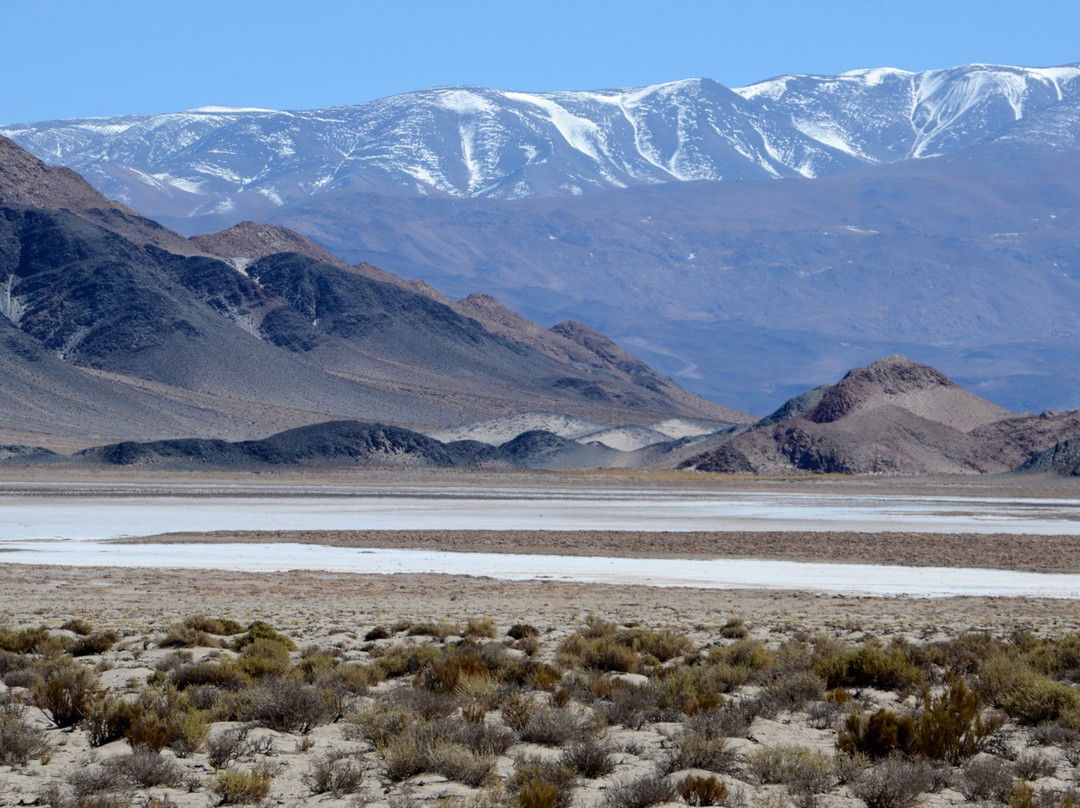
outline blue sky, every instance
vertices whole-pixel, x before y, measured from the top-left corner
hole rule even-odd
[[[4,58],[11,76],[0,91],[0,124],[60,118],[174,111],[212,104],[298,109],[356,103],[434,85],[469,84],[530,91],[634,86],[703,75],[735,87],[789,72],[828,74],[859,67],[890,66],[918,70],[981,62],[1046,66],[1080,61],[1080,1],[1066,0],[1019,2],[952,0],[782,0],[766,3],[715,1],[538,2],[309,0],[3,0]]]

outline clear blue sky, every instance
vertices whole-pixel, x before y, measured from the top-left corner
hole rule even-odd
[[[1080,62],[1080,0],[903,0],[802,0],[685,2],[681,0],[601,2],[525,1],[289,0],[0,0],[0,24],[4,28],[3,57],[9,76],[0,89],[0,124],[60,118],[174,111],[212,104],[300,109],[361,102],[429,86],[463,84],[532,91],[633,86],[705,75],[733,87],[791,72],[830,74],[858,67],[889,66],[918,70],[981,62],[1042,66]]]

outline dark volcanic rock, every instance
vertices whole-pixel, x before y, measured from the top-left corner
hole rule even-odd
[[[1018,470],[1019,472],[1034,473],[1052,472],[1062,476],[1080,476],[1080,437],[1073,437],[1055,444],[1049,448],[1030,457]]]
[[[352,421],[334,421],[288,430],[263,439],[237,442],[195,439],[178,439],[143,443],[125,442],[89,449],[77,454],[80,459],[115,465],[148,465],[178,467],[244,468],[281,465],[326,466],[356,465],[369,466],[417,466],[448,467],[478,465],[494,451],[491,447],[473,442],[445,444],[408,429],[393,426]]]

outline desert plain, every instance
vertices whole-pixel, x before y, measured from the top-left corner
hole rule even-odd
[[[240,803],[289,805],[594,806],[638,808],[654,804],[837,805],[1073,804],[1080,754],[1080,654],[1073,654],[1080,618],[1076,599],[1025,597],[879,597],[805,589],[714,589],[421,574],[365,574],[303,570],[272,572],[4,563],[0,557],[0,805],[109,806],[203,806]],[[163,523],[159,532],[127,543],[228,544],[237,548],[289,544],[650,558],[752,558],[861,564],[870,580],[879,564],[1080,573],[1079,536],[875,531],[684,531],[672,542],[656,531],[332,530],[173,532]],[[347,475],[160,475],[152,484],[207,496],[252,484],[283,492],[338,486],[513,486],[634,490],[777,490],[871,498],[894,494],[1067,502],[1080,491],[1067,481],[1026,478],[915,480],[738,480],[697,475],[520,475],[359,472]],[[960,734],[963,751],[942,755],[916,743],[880,750],[867,739],[865,717],[885,712],[918,722],[940,708],[958,676],[975,695],[981,735],[973,719]],[[47,485],[125,492],[151,481],[128,472],[77,478],[7,470],[0,497]],[[86,701],[67,722],[49,699],[48,679],[70,669],[87,669]],[[142,704],[142,715],[187,716],[188,728],[163,730],[149,740],[138,719],[102,717],[119,704]],[[265,705],[272,699],[296,701],[303,718],[282,717]],[[29,751],[3,757],[15,729]]]

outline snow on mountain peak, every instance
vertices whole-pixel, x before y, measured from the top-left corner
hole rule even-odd
[[[865,165],[944,154],[996,139],[1018,138],[1050,148],[1080,127],[1080,65],[1032,68],[978,64],[918,73],[887,67],[852,70],[835,76],[787,75],[730,90],[712,79],[692,78],[641,87],[577,92],[528,93],[471,87],[440,87],[357,105],[290,113],[255,107],[207,106],[175,114],[85,119],[10,126],[0,131],[44,159],[74,167],[111,197],[136,200],[148,214],[176,215],[178,203],[188,215],[230,207],[237,216],[256,216],[267,206],[347,186],[471,197],[551,196],[670,181],[828,176]],[[1037,113],[1044,124],[1017,129],[1018,123]]]

